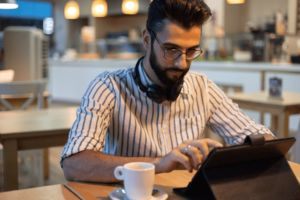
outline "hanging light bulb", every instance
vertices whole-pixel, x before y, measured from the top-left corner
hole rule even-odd
[[[228,0],[226,1],[230,4],[240,4],[244,3],[245,0]]]
[[[123,0],[122,5],[122,12],[125,14],[136,14],[138,13],[139,5],[138,0]]]
[[[94,0],[92,4],[92,15],[95,17],[105,17],[107,14],[107,2],[104,0]]]
[[[0,9],[14,9],[18,8],[18,5],[15,0],[0,0]]]
[[[65,13],[65,18],[68,19],[77,19],[79,17],[80,13],[79,6],[77,2],[73,1],[69,1],[65,6],[64,15]]]

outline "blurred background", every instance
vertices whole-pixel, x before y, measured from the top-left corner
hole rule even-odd
[[[48,56],[52,59],[100,59],[104,58],[125,59],[139,58],[144,52],[141,39],[141,32],[145,27],[148,7],[150,0],[131,1],[138,6],[134,14],[124,14],[123,0],[106,1],[80,0],[74,1],[60,0],[36,1],[18,0],[18,9],[6,10],[0,10],[0,49],[3,49],[3,31],[10,26],[21,26],[34,27],[43,31],[48,38],[49,48]],[[199,60],[220,61],[244,61],[250,62],[254,61],[278,63],[297,63],[300,43],[297,37],[298,31],[297,27],[298,19],[297,0],[233,0],[229,1],[223,0],[205,0],[212,10],[213,16],[203,29],[203,33],[200,43],[204,51]],[[75,4],[68,7],[67,2]],[[75,16],[70,15],[75,11]],[[4,67],[3,61],[0,67]]]
[[[14,1],[12,10],[0,6],[0,82],[19,81],[31,81],[39,79],[47,79],[47,84],[45,89],[49,108],[75,106],[80,106],[81,98],[90,82],[98,75],[105,71],[112,71],[134,67],[136,62],[145,52],[142,42],[142,31],[146,26],[148,7],[152,0],[18,0]],[[255,92],[269,90],[269,80],[275,77],[280,79],[280,89],[300,94],[300,0],[204,0],[212,10],[213,16],[202,28],[203,32],[199,43],[204,51],[202,55],[192,62],[191,69],[205,74],[219,86],[225,93],[242,92]],[[62,147],[50,148],[50,178],[43,183],[47,185],[65,182],[59,163]],[[243,110],[247,115],[269,127],[271,126],[271,114],[248,110]],[[35,186],[33,182],[27,177],[26,168],[21,164],[19,188],[26,188]],[[291,136],[295,136],[300,120],[299,113],[289,117],[289,130]],[[8,109],[0,104],[0,112]],[[1,76],[2,71],[10,74]],[[0,178],[0,192],[2,184]]]

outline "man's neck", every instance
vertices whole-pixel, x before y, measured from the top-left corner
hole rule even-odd
[[[150,64],[149,59],[146,55],[142,62],[142,66],[147,76],[153,83],[158,85],[165,90],[167,88],[158,78],[155,73]]]

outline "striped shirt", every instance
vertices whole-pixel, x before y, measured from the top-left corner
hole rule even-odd
[[[166,155],[184,141],[200,139],[206,126],[219,135],[229,144],[241,144],[247,135],[256,134],[268,134],[273,135],[268,128],[262,125],[258,124],[247,116],[239,109],[238,105],[233,103],[216,85],[203,74],[195,72],[188,72],[185,77],[182,90],[178,98],[173,102],[166,101],[161,104],[157,104],[146,96],[143,92],[139,90],[133,79],[133,67],[126,70],[120,70],[113,72],[105,72],[101,74],[92,81],[82,99],[81,105],[77,112],[77,118],[72,127],[69,134],[68,140],[63,150],[61,158],[61,167],[62,165],[62,159],[85,150],[92,150],[111,155],[130,157],[157,157]],[[142,84],[146,86],[154,83],[148,78],[140,63],[139,70]]]

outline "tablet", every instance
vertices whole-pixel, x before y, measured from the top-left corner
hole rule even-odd
[[[173,191],[177,194],[188,199],[220,199],[224,200],[231,199],[273,199],[300,199],[300,186],[285,157],[287,153],[296,140],[292,138],[267,141],[259,144],[245,144],[227,147],[217,148],[213,149],[209,154],[207,158],[186,188],[174,188]],[[262,135],[253,137],[264,137]]]

